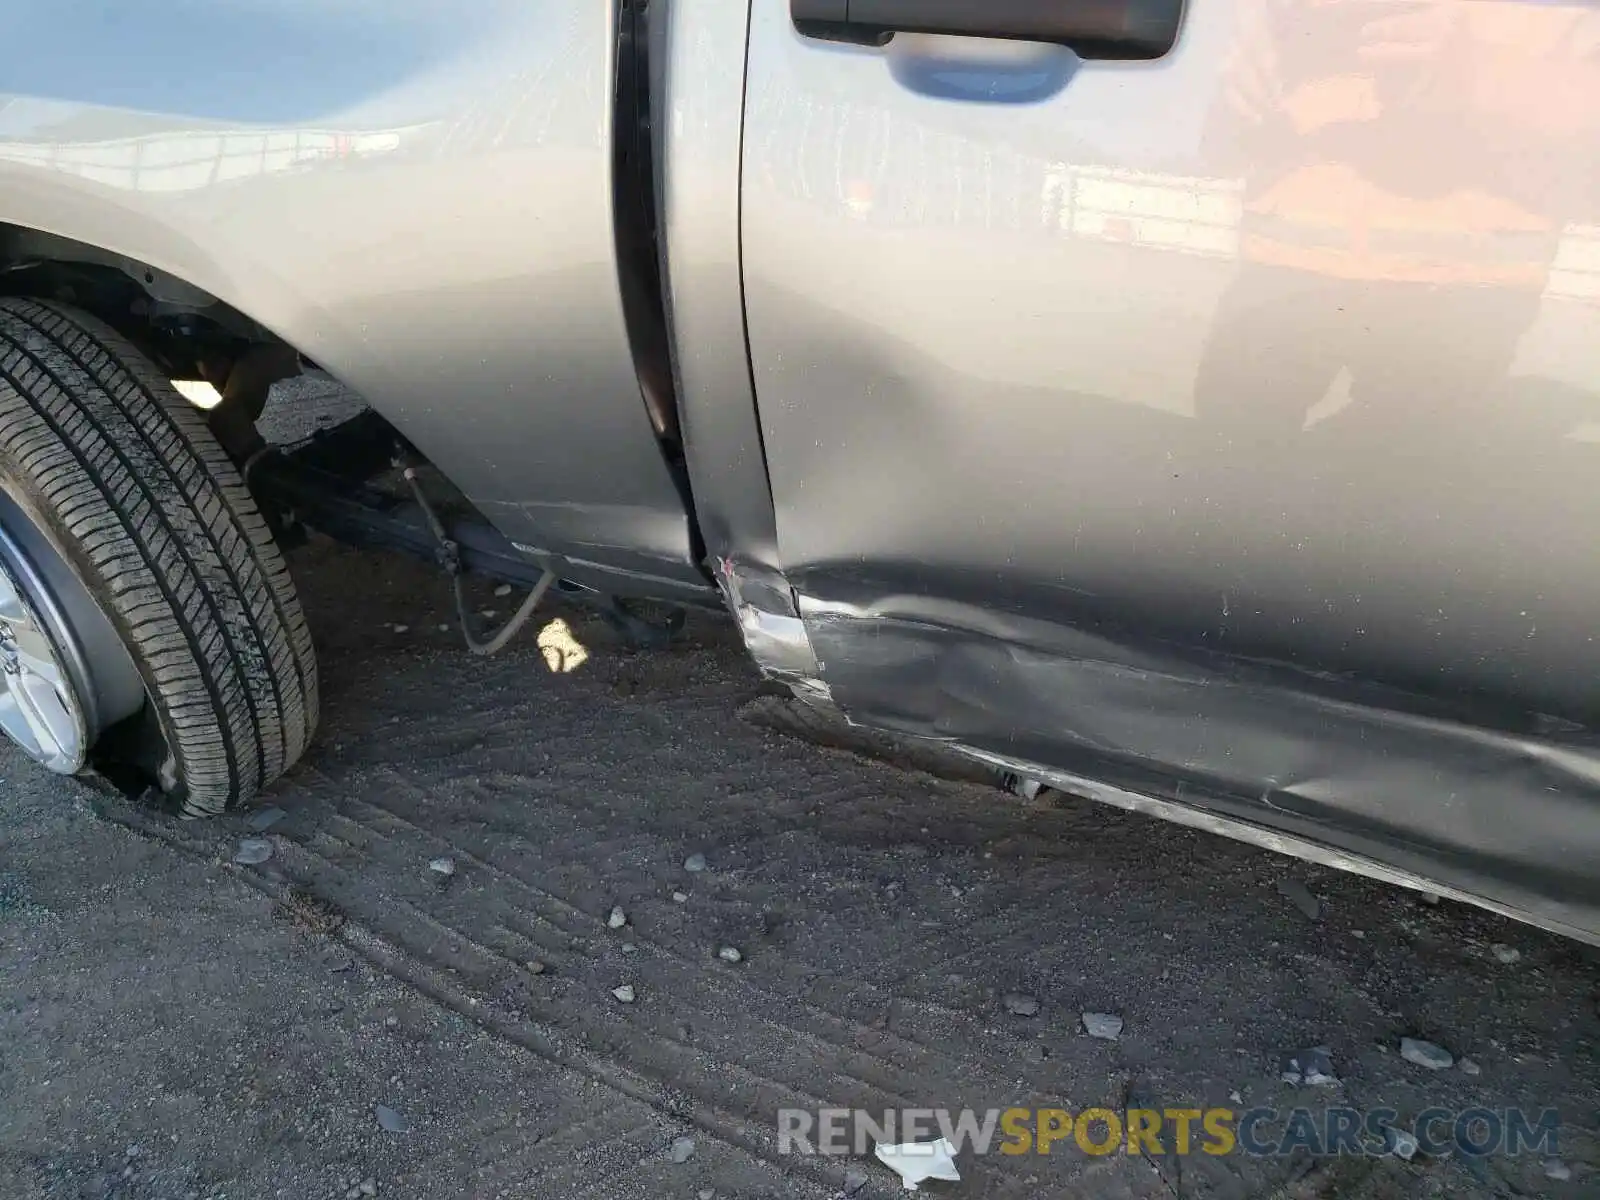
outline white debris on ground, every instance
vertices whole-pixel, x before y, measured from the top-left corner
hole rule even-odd
[[[622,906],[613,906],[607,918],[607,927],[613,930],[622,929],[628,922],[627,916]]]
[[[1030,1017],[1037,1015],[1040,1010],[1040,1002],[1032,996],[1020,993],[1007,993],[1003,998],[1002,1002],[1007,1012],[1017,1016]]]
[[[1327,1046],[1319,1046],[1297,1052],[1287,1058],[1281,1077],[1286,1082],[1296,1085],[1327,1086],[1339,1083],[1331,1062],[1331,1048]]]
[[[263,838],[245,838],[240,841],[233,857],[233,862],[240,865],[250,866],[265,863],[272,856],[273,846],[270,840]]]
[[[450,856],[439,856],[431,860],[428,865],[431,872],[444,877],[453,876],[456,872],[456,864]]]
[[[941,1138],[934,1142],[892,1145],[878,1144],[875,1150],[876,1158],[901,1176],[906,1191],[917,1191],[923,1182],[930,1180],[958,1182],[961,1178],[954,1161],[955,1148],[947,1139]]]
[[[1454,1056],[1447,1050],[1427,1040],[1402,1037],[1400,1044],[1400,1055],[1407,1061],[1430,1070],[1445,1070],[1454,1064]]]
[[[1393,1126],[1385,1126],[1386,1142],[1391,1153],[1404,1160],[1409,1161],[1418,1153],[1419,1145],[1417,1140],[1411,1133]]]
[[[1124,1024],[1122,1017],[1113,1014],[1086,1012],[1081,1017],[1083,1027],[1088,1036],[1101,1040],[1117,1040],[1122,1032]]]
[[[632,1004],[636,999],[636,990],[632,984],[625,984],[612,989],[612,994],[617,1001],[624,1004]]]
[[[387,1132],[399,1134],[409,1132],[410,1124],[406,1117],[394,1109],[381,1104],[375,1107],[375,1115],[378,1125]]]

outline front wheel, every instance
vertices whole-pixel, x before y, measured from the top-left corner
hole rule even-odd
[[[12,298],[0,300],[0,727],[27,755],[54,772],[72,775],[91,767],[142,774],[187,815],[212,815],[249,799],[299,759],[315,727],[318,709],[317,667],[306,621],[280,551],[235,467],[197,413],[135,348],[93,317],[61,306]]]

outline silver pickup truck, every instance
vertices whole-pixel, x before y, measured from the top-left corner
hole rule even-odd
[[[194,816],[244,803],[304,754],[318,718],[318,666],[282,551],[310,529],[528,587],[517,617],[496,632],[463,625],[473,651],[497,650],[553,587],[645,641],[672,631],[639,602],[727,608],[765,673],[861,725],[937,742],[1015,776],[1489,907],[1580,938],[1600,937],[1600,9],[1579,0],[390,0],[11,0],[0,93],[0,727],[47,769],[128,780]],[[363,396],[368,410],[301,443],[270,444],[256,428],[272,384],[312,368]]]

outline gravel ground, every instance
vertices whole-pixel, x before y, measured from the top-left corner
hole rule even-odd
[[[974,783],[803,741],[784,730],[842,739],[762,689],[726,623],[698,617],[672,650],[637,655],[581,610],[554,607],[502,657],[483,663],[460,650],[441,581],[419,566],[314,543],[294,560],[324,662],[325,723],[308,761],[262,801],[285,814],[265,831],[238,817],[182,824],[84,786],[51,779],[0,749],[0,1197],[520,1197],[891,1197],[900,1181],[876,1162],[778,1155],[778,1108],[1219,1105],[1559,1108],[1566,1181],[1540,1159],[1443,1160],[1087,1156],[1066,1144],[1048,1156],[961,1158],[962,1183],[924,1185],[949,1197],[1452,1197],[1600,1195],[1600,1085],[1595,952],[1496,918],[1049,792],[1029,802]],[[1281,1078],[1285,1054],[1325,1044],[1336,1083],[1294,1086]],[[1429,1039],[1480,1068],[1433,1071],[1401,1057],[1402,1037]],[[231,859],[249,836],[271,844],[267,862],[243,867]],[[1082,1013],[1121,1018],[1114,1041],[1086,1035]],[[483,588],[475,603],[507,612],[516,601]]]

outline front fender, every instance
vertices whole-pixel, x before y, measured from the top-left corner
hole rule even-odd
[[[25,0],[20,24],[29,48],[0,101],[0,220],[77,240],[145,262],[213,295],[280,336],[363,395],[521,547],[609,576],[621,592],[702,588],[685,503],[647,419],[620,298],[613,212],[611,136],[616,20],[611,0],[499,0],[462,9],[439,0],[296,0],[268,7],[243,0],[183,0],[114,19],[90,20],[82,4]]]

